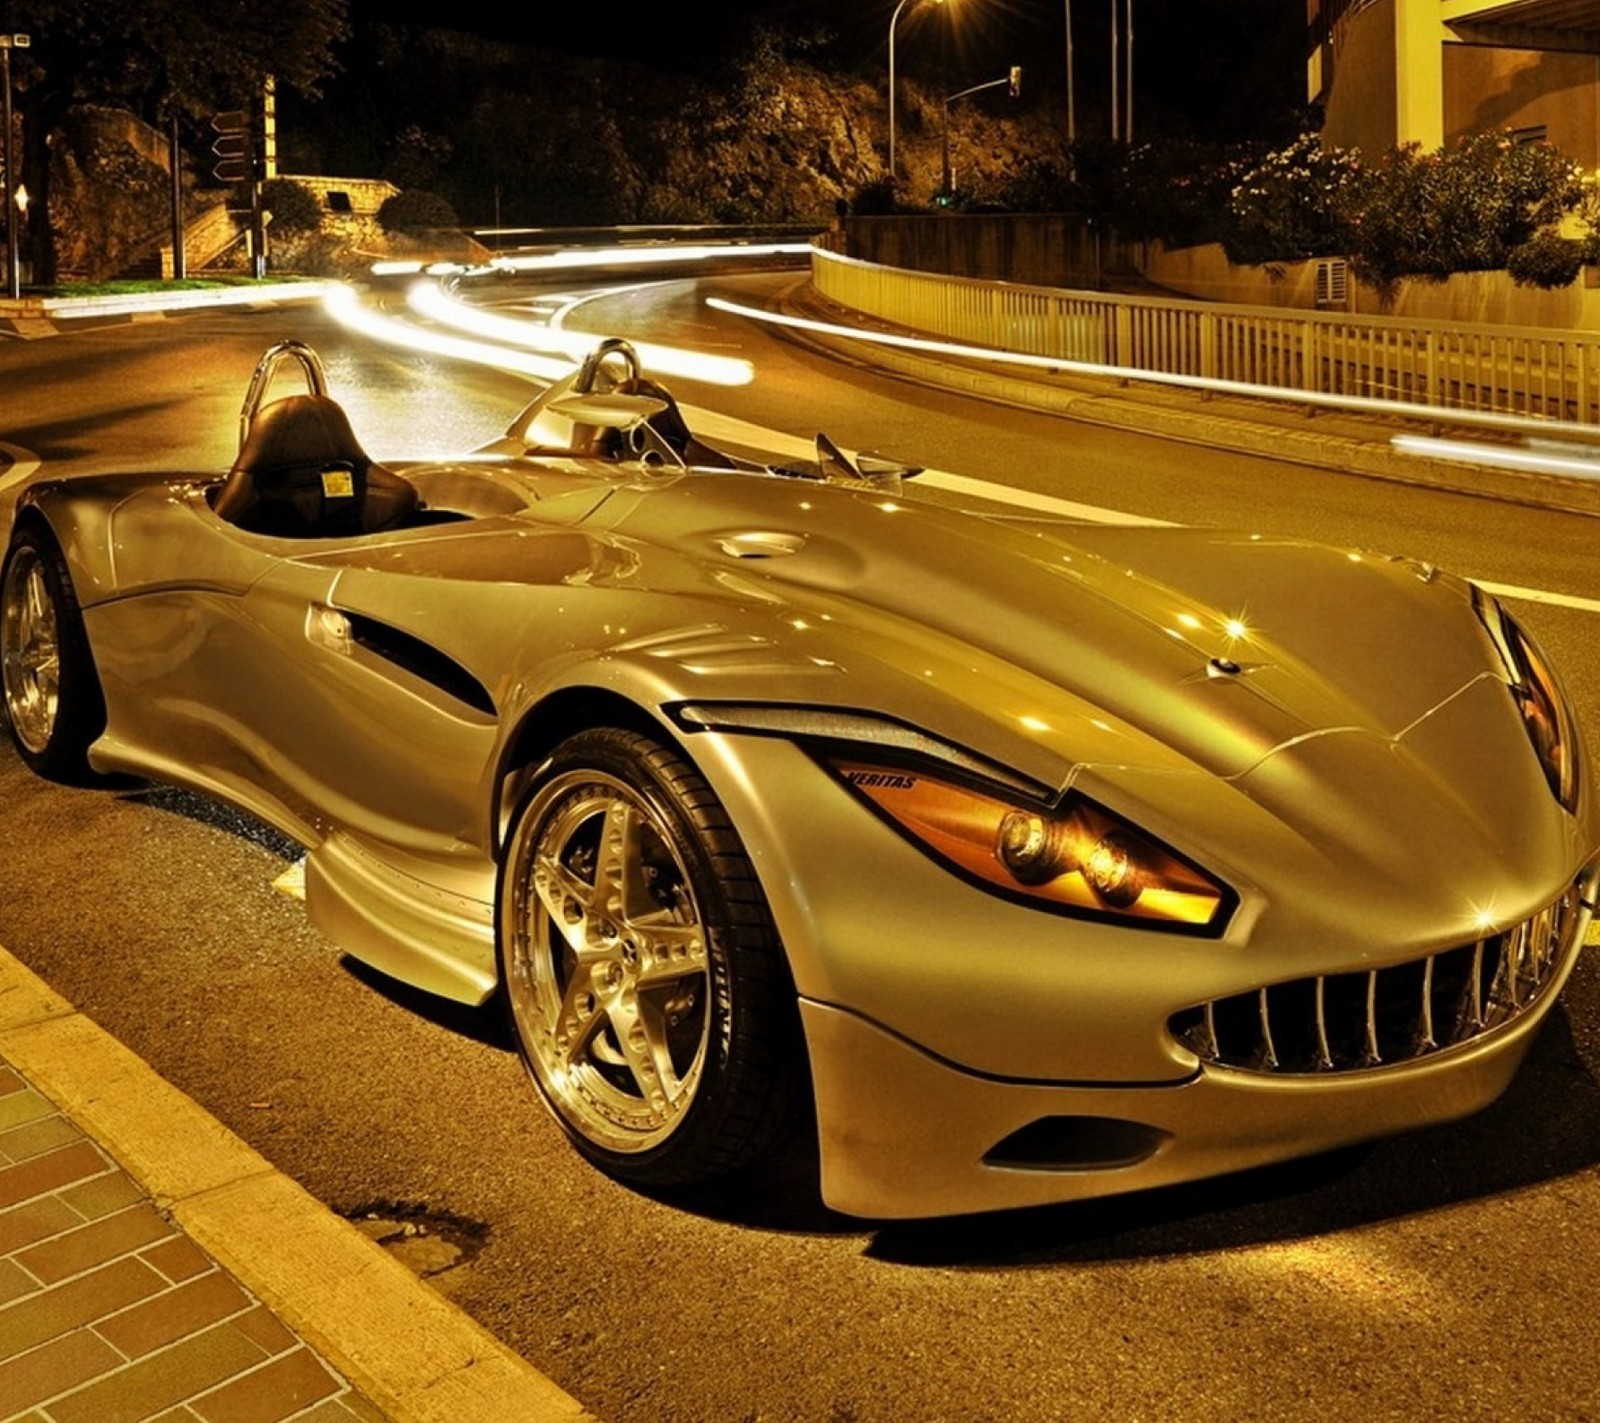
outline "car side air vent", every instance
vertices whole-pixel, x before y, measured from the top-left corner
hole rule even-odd
[[[411,635],[364,615],[345,613],[350,637],[355,644],[401,668],[476,711],[492,716],[497,713],[489,691],[465,668],[446,655]]]

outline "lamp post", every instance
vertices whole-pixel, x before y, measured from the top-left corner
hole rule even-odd
[[[1075,70],[1074,61],[1072,9],[1071,0],[1064,0],[1065,20],[1067,135],[1069,150],[1076,142]]]
[[[1121,0],[1125,7],[1126,52],[1124,59],[1119,62],[1118,12],[1119,0],[1111,0],[1111,28],[1110,41],[1111,63],[1111,94],[1110,135],[1113,143],[1120,139],[1131,144],[1133,137],[1133,0]],[[1119,82],[1125,75],[1125,98],[1119,98]]]
[[[1125,86],[1125,105],[1124,140],[1131,146],[1134,136],[1134,93],[1133,89],[1134,43],[1133,0],[1125,0],[1126,9]]]
[[[20,298],[19,231],[27,200],[24,190],[19,196],[14,163],[12,94],[11,83],[11,52],[13,48],[28,48],[32,42],[28,34],[0,34],[0,89],[3,93],[0,120],[3,124],[3,156],[5,177],[3,199],[7,229],[8,295],[13,300]]]
[[[1119,0],[1110,0],[1110,139],[1114,145],[1120,138],[1120,112],[1119,75],[1120,71],[1118,29],[1117,25]]]
[[[889,93],[888,116],[888,170],[891,185],[897,180],[896,153],[896,93],[895,36],[897,23],[901,13],[912,0],[899,0],[892,14],[888,31],[888,83]],[[935,5],[943,4],[945,0],[930,0]]]

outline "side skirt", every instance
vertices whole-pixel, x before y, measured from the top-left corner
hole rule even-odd
[[[494,905],[429,885],[381,860],[348,835],[335,832],[309,854],[306,864],[306,904],[312,924],[352,956],[401,981],[453,1000],[475,1005],[486,1001],[497,984],[494,939]]]

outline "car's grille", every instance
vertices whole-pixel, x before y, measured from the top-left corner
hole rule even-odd
[[[1271,1074],[1314,1074],[1368,1070],[1411,1061],[1476,1039],[1512,1021],[1537,1000],[1576,947],[1589,915],[1584,890],[1587,876],[1547,909],[1503,932],[1414,961],[1367,971],[1304,978],[1270,985],[1183,1010],[1168,1020],[1173,1035],[1206,1063]]]

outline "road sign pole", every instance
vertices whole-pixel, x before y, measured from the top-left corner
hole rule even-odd
[[[17,201],[18,189],[15,167],[11,73],[11,49],[30,47],[31,40],[28,34],[2,34],[0,38],[0,90],[4,91],[2,108],[4,177],[3,198],[7,237],[7,271],[8,295],[12,300],[20,299],[20,230],[23,210]]]

